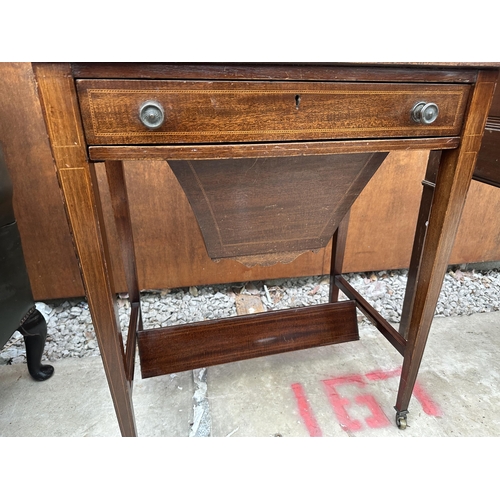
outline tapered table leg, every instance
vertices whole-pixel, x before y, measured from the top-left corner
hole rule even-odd
[[[407,319],[407,342],[396,405],[396,421],[399,427],[406,427],[406,414],[420,365],[442,285],[465,202],[467,192],[471,181],[477,155],[480,147],[488,109],[491,103],[497,75],[496,71],[481,71],[474,89],[464,126],[461,144],[458,149],[443,152],[437,177],[433,200],[417,273],[414,279],[415,287],[412,307]]]
[[[95,170],[88,160],[75,87],[69,65],[64,63],[54,64],[32,65],[37,79],[39,93],[60,184],[81,270],[82,278],[107,379],[122,436],[133,436],[137,434],[132,402],[131,385],[126,375],[124,346],[118,319],[115,290],[113,282]]]

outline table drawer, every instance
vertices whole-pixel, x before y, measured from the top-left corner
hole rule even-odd
[[[87,142],[91,145],[118,144],[184,144],[234,142],[288,141],[395,137],[454,136],[460,133],[469,93],[469,85],[455,84],[391,84],[296,82],[252,82],[137,80],[76,80]],[[419,102],[435,103],[440,111],[433,124],[416,123],[411,115],[412,108]],[[140,116],[141,110],[145,103],[152,103],[149,109],[163,116],[163,122],[154,129],[142,123]],[[146,122],[154,118],[146,112]]]

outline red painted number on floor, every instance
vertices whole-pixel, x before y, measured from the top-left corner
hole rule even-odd
[[[383,381],[401,374],[399,369],[385,371],[376,371],[364,374],[356,374],[332,378],[322,381],[326,394],[338,421],[345,430],[353,432],[360,431],[368,427],[373,429],[385,427],[392,424],[382,410],[375,397],[369,391],[369,383]],[[297,401],[299,412],[310,436],[317,437],[322,436],[322,432],[315,417],[307,398],[302,384],[296,383],[292,385],[292,390]],[[413,395],[420,403],[424,412],[428,415],[435,416],[441,416],[439,408],[417,381],[414,388]],[[362,394],[355,395],[352,400],[344,395],[341,386],[352,385],[364,390]],[[359,415],[359,407],[363,407],[363,414],[368,410],[369,415],[362,418],[356,418],[352,416],[352,410],[357,406]]]
[[[304,389],[300,383],[295,383],[297,384],[292,384],[292,389],[298,404],[299,412],[306,426],[311,437],[321,437],[322,433],[320,428],[316,420],[305,395]]]

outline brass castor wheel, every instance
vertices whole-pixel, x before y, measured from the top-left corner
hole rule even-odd
[[[396,421],[397,427],[401,430],[405,430],[407,426],[407,418],[405,417],[396,416]]]
[[[402,411],[397,411],[395,419],[397,427],[401,430],[405,430],[407,426],[407,416],[409,412],[406,410]]]

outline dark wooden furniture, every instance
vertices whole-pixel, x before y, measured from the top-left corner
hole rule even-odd
[[[41,364],[47,332],[46,322],[42,314],[36,310],[24,260],[20,237],[12,206],[13,190],[2,148],[0,147],[0,308],[0,349],[6,344],[15,331],[19,331],[24,337],[28,370],[33,379],[40,381],[50,378],[54,371],[53,366]]]
[[[89,305],[122,435],[136,435],[132,401],[135,349],[138,343],[143,377],[274,353],[358,339],[355,308],[359,307],[404,358],[396,406],[396,423],[404,429],[408,407],[446,268],[471,179],[498,73],[491,65],[389,65],[383,66],[282,64],[33,64],[56,166],[76,246]],[[123,161],[144,159],[167,160],[162,166],[173,171],[189,199],[212,259],[239,259],[249,265],[281,262],[322,247],[332,238],[331,302],[314,308],[269,313],[146,331],[142,328],[139,289]],[[341,276],[349,208],[390,150],[430,150],[430,157],[415,240],[401,331],[397,332]],[[132,309],[126,348],[117,321],[113,280],[97,184],[95,163],[104,161]],[[350,300],[338,303],[338,289],[343,289]]]

